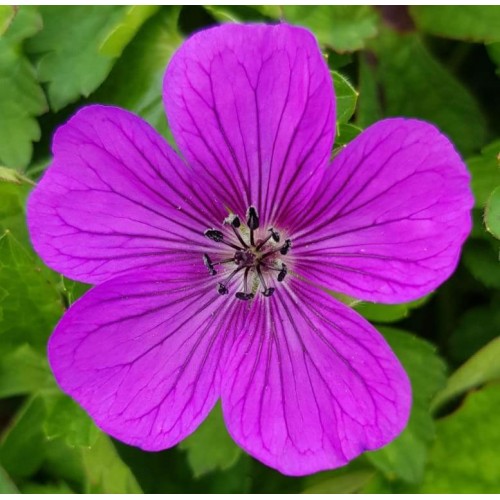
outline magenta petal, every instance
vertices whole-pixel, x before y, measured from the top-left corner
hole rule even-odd
[[[173,446],[194,430],[206,416],[220,395],[220,367],[230,346],[232,329],[236,328],[242,302],[215,294],[214,286],[201,263],[191,271],[185,266],[176,266],[175,271],[136,274],[117,277],[97,286],[72,306],[60,322],[50,340],[49,359],[58,384],[84,408],[104,431],[125,442],[149,450],[159,450]]]
[[[182,154],[207,182],[216,196],[240,215],[253,203],[264,220],[277,222],[292,199],[296,202],[306,199],[320,180],[331,152],[335,123],[333,86],[328,69],[313,35],[304,29],[282,24],[272,26],[228,24],[200,32],[186,41],[172,59],[164,78],[164,99],[170,125]]]
[[[470,177],[464,164],[447,138],[429,123],[409,119],[386,119],[368,128],[336,157],[313,201],[306,209],[300,205],[295,208],[296,219],[300,221],[295,228],[293,254],[296,262],[295,271],[303,276],[329,288],[362,299],[391,303],[416,299],[434,290],[451,275],[457,265],[461,247],[471,228],[471,210],[473,203],[470,186]]]
[[[167,144],[146,122],[134,115],[117,107],[91,106],[81,110],[56,132],[53,143],[54,160],[28,201],[28,222],[33,245],[47,265],[71,278],[91,283],[99,283],[124,271],[161,264],[170,259],[189,258],[195,254],[200,259],[207,242],[203,235],[205,229],[221,221],[227,213],[223,207],[200,208],[199,189],[194,190],[189,183],[190,171]]]
[[[407,423],[411,402],[411,389],[407,375],[383,338],[370,324],[355,312],[307,283],[294,280],[287,288],[280,288],[269,301],[257,301],[243,331],[238,334],[223,377],[222,398],[224,417],[230,433],[239,445],[262,462],[288,475],[303,475],[341,466],[364,451],[378,448],[388,443],[400,433]]]

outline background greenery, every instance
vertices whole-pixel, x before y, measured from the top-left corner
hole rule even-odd
[[[500,268],[498,260],[500,229],[500,7],[382,7],[355,6],[149,7],[0,7],[0,299],[0,492],[313,492],[498,492],[500,488],[500,338]],[[227,435],[218,407],[205,423],[177,448],[159,453],[145,453],[117,442],[100,432],[81,409],[57,389],[47,364],[44,345],[63,311],[88,288],[65,279],[45,267],[31,249],[25,225],[25,199],[49,160],[51,138],[56,127],[65,121],[77,108],[90,102],[113,103],[142,115],[171,141],[161,101],[161,77],[174,49],[193,31],[220,22],[260,20],[271,23],[281,18],[310,27],[322,45],[332,71],[338,100],[338,148],[353,138],[364,127],[385,116],[401,115],[424,118],[438,125],[452,139],[469,165],[476,202],[473,233],[466,243],[457,273],[433,295],[413,303],[393,306],[360,303],[355,307],[381,330],[409,372],[414,390],[414,405],[408,429],[386,448],[360,457],[345,468],[302,478],[288,478],[258,463],[236,447]]]

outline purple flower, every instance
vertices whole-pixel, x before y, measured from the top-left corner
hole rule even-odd
[[[467,170],[450,142],[432,125],[412,119],[386,119],[368,128],[330,162],[335,127],[335,100],[329,72],[314,37],[305,29],[282,25],[226,25],[201,32],[189,39],[174,56],[164,78],[164,98],[170,125],[182,156],[178,155],[149,125],[131,113],[114,107],[86,106],[56,132],[53,144],[54,160],[29,200],[28,219],[33,244],[48,266],[71,278],[97,285],[66,312],[49,341],[49,359],[59,385],[91,414],[98,426],[116,438],[149,451],[172,447],[197,428],[220,397],[227,427],[234,440],[251,455],[286,474],[299,475],[341,466],[366,450],[378,449],[396,437],[406,425],[411,405],[411,390],[407,375],[381,335],[361,316],[326,293],[325,288],[370,301],[397,303],[423,297],[448,278],[456,266],[462,244],[469,232],[472,201]]]

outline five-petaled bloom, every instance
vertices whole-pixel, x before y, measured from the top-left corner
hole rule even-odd
[[[412,119],[387,119],[370,126],[330,162],[335,128],[335,102],[331,77],[314,37],[304,29],[287,25],[229,25],[202,31],[185,42],[170,61],[164,80],[164,99],[170,126],[180,151],[181,157],[144,120],[115,107],[90,106],[81,110],[55,133],[53,145],[54,161],[29,199],[28,218],[33,245],[48,265],[70,278],[97,285],[66,311],[49,342],[49,360],[60,387],[86,409],[100,428],[118,439],[149,451],[172,447],[198,427],[220,397],[228,432],[241,447],[258,459],[290,476],[341,466],[365,450],[377,449],[395,438],[406,425],[411,405],[411,389],[406,373],[380,334],[361,316],[326,293],[325,288],[370,301],[397,303],[423,297],[449,277],[457,264],[461,246],[470,229],[471,197],[468,172],[450,142],[434,126]]]

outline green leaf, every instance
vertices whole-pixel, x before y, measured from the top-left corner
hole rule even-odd
[[[4,182],[8,182],[18,184],[22,183],[21,182],[21,178],[20,180],[19,174],[16,170],[9,168],[0,166],[0,181]]]
[[[118,105],[139,114],[163,134],[167,135],[167,124],[162,99],[162,81],[164,72],[170,58],[182,41],[182,37],[177,28],[177,23],[180,7],[164,7],[161,11],[147,22],[128,46],[114,67],[109,77],[102,87],[91,97],[95,101]]]
[[[374,322],[391,323],[408,317],[412,310],[417,308],[425,304],[429,300],[432,295],[431,294],[419,299],[411,302],[391,305],[365,302],[360,302],[355,309],[367,319]]]
[[[500,276],[499,251],[496,240],[492,238],[494,245],[486,240],[469,240],[464,247],[462,260],[467,268],[476,279],[488,288],[500,288]]]
[[[137,6],[132,6],[126,10],[124,19],[112,31],[103,42],[99,49],[99,53],[112,57],[119,57],[128,43],[132,40],[145,21],[158,11],[159,6],[148,6],[141,5]]]
[[[498,43],[493,43],[486,46],[487,50],[491,60],[495,63],[497,67],[496,73],[499,77],[500,75],[500,43],[496,42]]]
[[[14,46],[21,48],[21,42],[31,37],[41,30],[43,26],[43,22],[37,7],[33,6],[21,6],[15,9],[15,16],[12,18],[8,28],[1,38],[7,41]]]
[[[407,332],[384,326],[381,331],[407,372],[411,380],[413,395],[413,402],[410,419],[407,427],[399,437],[382,449],[374,452],[366,453],[369,460],[390,478],[398,478],[411,483],[418,483],[422,478],[424,471],[428,447],[434,437],[434,424],[430,411],[430,402],[432,397],[445,384],[445,365],[436,353],[436,349],[429,343]]]
[[[0,5],[0,36],[2,36],[9,27],[14,18],[16,14],[16,7],[9,5]]]
[[[466,311],[461,317],[449,340],[448,345],[449,353],[455,362],[462,363],[493,339],[497,337],[500,330],[500,309],[497,304],[496,297],[493,296],[491,305],[471,308]]]
[[[336,103],[337,123],[347,123],[354,113],[355,111],[358,94],[354,88],[350,83],[345,76],[333,70],[331,73],[333,80],[335,91]]]
[[[476,208],[472,210],[472,220],[473,224],[469,238],[473,239],[486,240],[494,241],[486,231],[485,231],[483,210],[480,208]]]
[[[479,351],[460,367],[449,377],[445,387],[435,396],[432,405],[434,411],[447,402],[469,390],[480,386],[488,382],[500,379],[500,338],[496,338]]]
[[[95,429],[96,435],[90,439],[93,445],[72,447],[67,444],[67,439],[55,438],[46,442],[45,447],[47,451],[43,466],[43,470],[57,480],[62,479],[73,482],[77,481],[84,493],[112,494],[117,493],[138,493],[142,492],[131,470],[123,461],[117,452],[112,440],[105,434]],[[61,395],[53,394],[45,398],[46,409],[46,416],[50,417],[54,407],[60,401]],[[62,419],[63,425],[67,426],[67,418]],[[74,427],[70,427],[68,431],[73,432]]]
[[[27,343],[40,352],[45,352],[47,338],[64,310],[57,284],[58,276],[43,265],[30,246],[25,222],[24,205],[28,189],[22,185],[0,183],[0,254],[0,323],[0,351],[9,345],[18,346]]]
[[[61,425],[60,436],[66,438],[73,433],[73,439],[78,428],[78,442],[82,444],[82,435],[91,436],[88,432],[82,432],[82,417],[66,403],[61,404],[60,401],[70,399],[56,392],[48,392],[33,397],[25,403],[4,435],[0,445],[0,463],[13,478],[27,478],[42,470],[50,477],[58,481],[65,480],[78,483],[84,492],[93,493],[140,493],[141,491],[133,474],[120,458],[110,438],[96,429],[97,436],[87,438],[87,446],[70,447],[64,440],[53,435],[50,440],[45,436],[44,428],[55,429],[55,423],[49,423],[54,417]],[[55,413],[58,409],[68,414],[56,417]],[[76,416],[78,423],[71,424],[70,419]]]
[[[23,406],[3,436],[0,445],[0,463],[10,476],[17,478],[24,478],[33,475],[41,466],[45,457],[44,438],[41,427],[45,414],[45,409],[43,399],[37,396],[27,401]]]
[[[44,6],[40,8],[44,25],[43,30],[30,40],[27,46],[30,53],[38,58],[38,73],[40,81],[47,83],[47,90],[51,108],[56,111],[83,96],[87,96],[101,84],[110,72],[115,59],[115,54],[120,53],[138,28],[152,12],[146,7],[100,6]]]
[[[370,6],[354,6],[326,5],[322,6],[286,5],[283,8],[285,19],[291,23],[301,25],[312,30],[319,42],[339,52],[352,52],[364,48],[366,40],[375,36],[378,30],[378,16],[374,8]]]
[[[487,134],[486,122],[479,105],[474,96],[439,62],[433,57],[416,34],[401,35],[387,30],[371,44],[375,53],[374,69],[379,87],[382,91],[383,109],[385,116],[406,116],[420,118],[435,124],[450,137],[463,154],[468,155],[483,145]]]
[[[500,185],[492,193],[487,203],[485,211],[485,217],[484,219],[486,228],[492,235],[498,239],[500,239]]]
[[[498,452],[500,448],[500,427],[498,423],[498,408],[500,408],[500,385],[493,384],[481,390],[470,394],[462,406],[456,412],[437,422],[437,438],[430,454],[423,483],[419,492],[436,494],[445,493],[497,493],[500,489],[500,456]]]
[[[468,159],[466,163],[472,175],[472,188],[475,199],[475,205],[482,208],[486,203],[494,187],[500,184],[500,139],[496,141],[483,148],[480,155]]]
[[[241,450],[232,440],[227,432],[220,407],[221,406],[217,405],[193,435],[190,436],[179,445],[179,448],[186,451],[189,464],[193,472],[195,477],[197,477],[217,469],[224,470],[229,468],[235,464],[241,454]]]
[[[7,182],[17,184],[26,183],[32,185],[35,183],[30,179],[14,169],[0,166],[0,182]]]
[[[0,494],[8,494],[19,493],[15,485],[8,476],[7,474],[1,466],[0,468]]]
[[[305,494],[342,494],[357,493],[367,484],[372,480],[375,474],[373,470],[367,469],[356,470],[343,473],[331,474],[334,477],[329,477],[317,482],[306,488],[303,492]]]
[[[356,124],[361,127],[365,128],[375,122],[383,118],[383,113],[380,95],[381,90],[378,83],[376,73],[376,65],[373,54],[364,52],[360,55],[359,64],[359,93],[358,106],[356,114]]]
[[[44,429],[45,420],[40,423],[45,440],[44,444],[45,452],[45,458],[42,466],[41,471],[46,478],[51,478],[55,481],[59,481],[63,480],[73,485],[79,493],[85,492],[87,482],[85,470],[83,465],[82,448],[74,447],[70,447],[64,439],[60,439],[46,440]],[[47,408],[50,407],[52,398],[58,398],[57,391],[50,394],[44,394],[44,400],[46,408],[45,416],[47,416]]]
[[[279,19],[281,16],[281,11],[280,7],[271,5],[267,6],[262,6],[254,5],[250,6],[242,5],[218,5],[214,6],[204,6],[205,9],[218,21],[222,23],[235,22],[268,21],[272,19]]]
[[[0,38],[0,158],[0,162],[10,167],[23,168],[27,166],[31,159],[32,153],[32,142],[39,140],[41,134],[39,126],[35,117],[40,115],[46,111],[47,106],[44,94],[36,79],[35,71],[28,60],[23,54],[21,45],[25,38],[31,36],[41,27],[40,20],[33,7],[21,6],[11,21],[7,30]]]
[[[106,493],[111,494],[138,493],[142,493],[141,489],[128,466],[121,460],[111,440],[105,435],[100,433],[98,438],[90,449],[81,448],[86,475],[87,483],[86,493]]]
[[[79,406],[70,398],[62,394],[59,394],[51,398],[44,426],[44,430],[45,434],[48,439],[53,439],[61,437],[65,439],[68,445],[74,447],[84,447],[91,448],[95,443],[99,436],[99,431],[93,422],[83,409]]]
[[[419,5],[410,7],[410,11],[414,20],[419,28],[428,33],[439,36],[473,42],[488,42],[500,40],[500,9],[496,6],[470,6],[462,5],[458,6],[446,5]]]
[[[27,483],[22,485],[21,492],[23,494],[62,494],[69,494],[76,493],[64,482],[58,482],[56,483],[43,484],[33,483]]]
[[[66,302],[69,307],[72,304],[81,297],[88,291],[93,287],[91,285],[84,283],[73,281],[61,275],[61,286],[60,284],[61,291],[65,297]]]
[[[346,145],[350,142],[362,132],[362,129],[355,125],[351,124],[338,123],[336,128],[335,145],[335,149]]]
[[[29,345],[25,344],[11,349],[4,349],[0,357],[0,398],[4,398],[19,395],[33,393],[41,390],[56,387],[45,356],[36,351]]]

